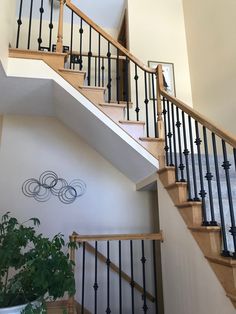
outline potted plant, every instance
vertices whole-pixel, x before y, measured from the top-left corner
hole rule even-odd
[[[13,313],[22,313],[26,314],[35,313],[46,313],[45,304],[46,300],[55,300],[67,293],[72,297],[75,292],[75,285],[73,268],[73,264],[70,260],[68,254],[65,254],[62,250],[65,245],[62,234],[57,234],[50,240],[41,234],[37,234],[35,229],[41,222],[36,218],[32,218],[23,223],[19,223],[17,219],[10,216],[9,212],[1,216],[0,225],[0,314]]]

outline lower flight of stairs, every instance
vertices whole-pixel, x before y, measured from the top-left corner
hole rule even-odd
[[[67,313],[68,300],[61,300],[61,301],[49,302],[47,302],[47,314],[62,314]],[[74,314],[80,314],[81,312],[81,306],[78,302],[74,301]],[[87,310],[88,309],[84,309],[83,313],[86,314],[90,314],[92,313]]]
[[[198,244],[203,254],[209,263],[225,290],[227,295],[230,299],[235,307],[236,309],[236,260],[229,257],[224,257],[220,255],[221,249],[221,228],[217,226],[201,226],[202,218],[202,213],[201,202],[191,202],[187,201],[187,182],[176,182],[175,177],[175,167],[164,167],[158,171],[160,180],[170,196],[173,202],[186,224],[192,235]]]

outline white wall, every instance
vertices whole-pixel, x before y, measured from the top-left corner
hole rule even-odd
[[[1,31],[0,42],[0,60],[2,63],[4,68],[6,69],[7,65],[8,51],[9,43],[10,43],[12,39],[13,29],[16,23],[15,20],[15,14],[14,16],[15,10],[15,0],[11,0],[11,1],[7,0],[3,0],[1,1],[0,20],[0,27]]]
[[[236,132],[235,122],[236,106],[235,88],[236,84],[236,63],[235,58],[236,52],[235,31],[236,9],[236,2],[233,0],[224,1],[220,0],[201,0],[197,1],[193,0],[183,0],[184,8],[186,29],[192,88],[194,107],[202,113],[213,120],[219,125],[225,128],[235,134]]]
[[[32,217],[38,217],[41,221],[40,231],[45,235],[51,236],[59,232],[63,233],[68,241],[68,235],[75,231],[81,234],[116,233],[142,233],[154,231],[153,218],[153,204],[151,192],[136,192],[134,184],[82,140],[78,135],[67,129],[64,125],[54,118],[8,115],[4,115],[1,145],[0,150],[0,170],[1,174],[0,183],[1,196],[0,203],[0,216],[8,210],[22,222]],[[64,178],[69,182],[73,179],[82,179],[87,185],[87,192],[70,205],[64,205],[53,195],[49,201],[40,203],[23,195],[21,188],[24,181],[29,178],[37,178],[45,170],[55,171],[60,177]],[[93,302],[87,301],[93,299],[94,292],[92,288],[94,281],[94,258],[87,253],[86,284],[86,302],[88,308],[93,312]],[[104,308],[106,301],[106,264],[99,264],[99,309]],[[111,300],[111,306],[115,313],[118,311],[118,276],[111,273]],[[140,256],[141,248],[140,243],[134,244],[135,280],[142,284]],[[122,243],[123,250],[122,269],[130,274],[129,249],[129,244],[127,240],[127,245]],[[130,287],[129,283],[124,283],[123,289],[124,299],[124,308],[129,308],[130,292]],[[118,242],[111,243],[111,258],[118,266]],[[147,272],[147,291],[153,291],[153,283],[151,272]],[[134,295],[138,302],[136,306],[141,307],[142,303],[139,292]],[[151,269],[148,250],[146,245],[147,263],[146,267]],[[81,269],[81,260],[77,259],[76,275]],[[99,243],[99,251],[106,251],[105,243]],[[77,254],[81,257],[80,250]],[[77,283],[81,284],[81,278]]]
[[[191,234],[187,228],[177,209],[173,204],[167,192],[159,181],[158,183],[159,206],[160,218],[160,227],[164,234],[164,241],[162,245],[162,268],[165,314],[224,314],[234,314],[235,310],[231,302],[226,296],[225,292],[214,273]]]
[[[190,80],[188,60],[186,41],[184,19],[182,4],[182,0],[151,0],[147,1],[139,0],[127,0],[128,6],[129,36],[130,49],[132,53],[145,63],[149,61],[169,62],[174,63],[176,90],[177,97],[189,105],[192,105],[191,87]]]
[[[0,157],[0,164],[1,214],[8,210],[21,219],[38,216],[42,223],[41,230],[49,235],[61,232],[67,236],[74,230],[80,233],[121,233],[148,232],[152,230],[152,220],[151,197],[148,192],[136,192],[134,184],[91,148],[76,135],[63,126],[60,122],[53,118],[18,116],[4,116]],[[29,178],[37,178],[44,170],[53,170],[60,176],[68,180],[79,178],[85,181],[87,185],[87,193],[70,205],[64,205],[53,196],[47,203],[38,203],[33,199],[25,197],[21,190],[22,183]]]

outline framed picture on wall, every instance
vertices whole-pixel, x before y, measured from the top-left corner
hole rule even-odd
[[[152,61],[148,61],[148,66],[152,68],[156,69],[159,64],[163,65],[162,66],[163,74],[163,79],[164,85],[166,92],[170,94],[172,96],[176,96],[175,84],[174,73],[174,64],[172,63],[164,62]],[[152,83],[149,76],[149,87],[150,99],[153,99],[152,84]],[[155,85],[155,91],[156,89],[156,83]]]

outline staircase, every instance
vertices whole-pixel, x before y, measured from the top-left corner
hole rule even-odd
[[[226,294],[236,308],[236,238],[235,207],[236,193],[235,189],[236,177],[236,138],[220,129],[206,118],[176,98],[169,95],[164,88],[161,66],[154,70],[147,67],[138,60],[127,50],[80,11],[70,0],[66,0],[66,7],[71,15],[71,39],[66,53],[62,43],[63,27],[63,1],[60,1],[61,11],[56,52],[52,52],[52,42],[49,43],[48,51],[44,51],[39,37],[39,51],[31,51],[29,44],[27,50],[20,48],[20,31],[21,23],[19,22],[16,49],[10,49],[9,56],[15,58],[41,59],[78,91],[82,94],[102,112],[113,121],[159,161],[158,176],[180,214],[223,287]],[[125,93],[120,93],[121,75],[119,69],[122,65],[125,69],[124,81]],[[83,36],[85,28],[88,32],[88,52],[83,51]],[[96,52],[92,52],[92,41],[95,35],[97,39]],[[20,11],[18,21],[22,20]],[[81,45],[74,47],[76,41]],[[150,83],[150,90],[148,90],[148,79]],[[75,27],[79,30],[76,34]]]

